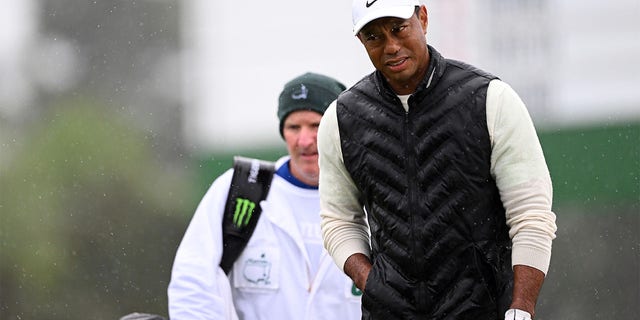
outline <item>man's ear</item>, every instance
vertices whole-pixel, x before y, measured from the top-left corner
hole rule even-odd
[[[425,5],[421,5],[419,11],[419,15],[418,17],[420,21],[425,34],[426,34],[427,29],[428,25],[428,13],[427,9]]]

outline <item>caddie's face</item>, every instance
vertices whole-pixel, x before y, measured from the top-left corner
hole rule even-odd
[[[290,169],[293,176],[308,185],[315,186],[319,185],[319,172],[317,142],[317,133],[322,115],[314,111],[304,110],[291,112],[286,118],[283,127],[283,134],[291,160],[290,161]]]
[[[427,12],[425,6],[421,6],[418,13],[406,20],[392,17],[385,17],[374,20],[364,26],[358,34],[358,38],[364,46],[373,64],[377,70],[381,71],[391,86],[397,94],[410,94],[414,92],[427,71],[429,60],[427,42],[426,44]]]

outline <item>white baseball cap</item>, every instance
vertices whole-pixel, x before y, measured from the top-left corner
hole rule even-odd
[[[403,19],[408,19],[413,15],[416,6],[420,6],[419,0],[353,0],[352,6],[353,34],[357,35],[360,30],[368,23],[376,19],[383,17],[395,17]]]

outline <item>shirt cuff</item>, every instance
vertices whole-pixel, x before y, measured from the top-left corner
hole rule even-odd
[[[514,246],[512,249],[512,266],[519,265],[524,265],[532,267],[537,269],[541,271],[546,275],[547,274],[550,262],[550,254],[546,252],[542,252],[538,249],[527,247],[518,247]]]
[[[369,246],[358,239],[350,239],[343,241],[338,249],[334,252],[333,256],[334,260],[339,268],[344,272],[344,265],[347,259],[352,255],[356,253],[361,253],[365,255],[370,259],[370,250]]]

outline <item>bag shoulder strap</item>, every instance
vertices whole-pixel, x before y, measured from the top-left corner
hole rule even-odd
[[[223,238],[223,253],[220,265],[227,275],[233,264],[246,246],[256,226],[261,213],[260,202],[267,197],[275,169],[275,163],[268,161],[238,156],[234,156],[234,171],[230,188],[225,206],[222,224]]]

